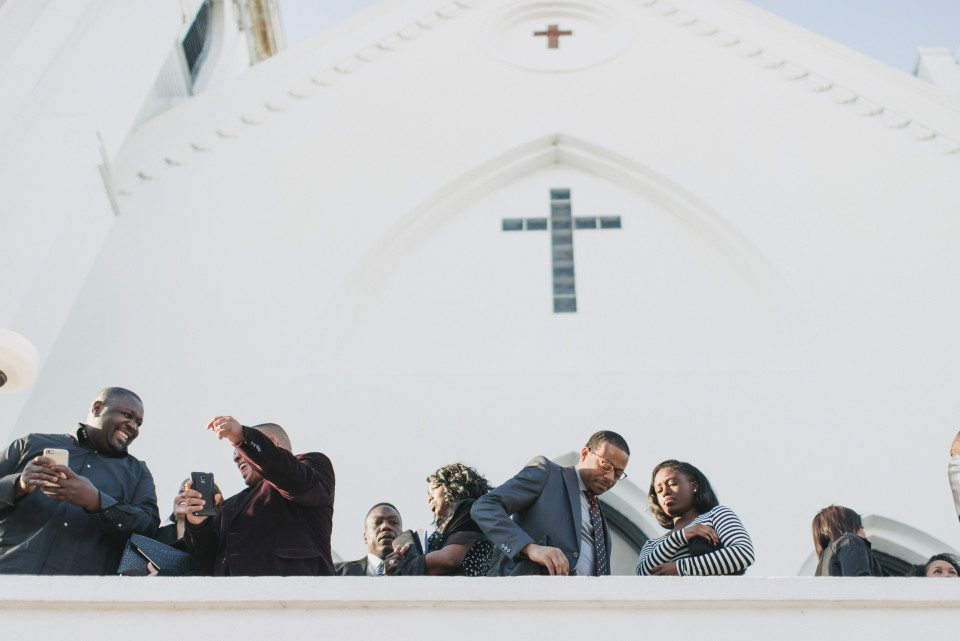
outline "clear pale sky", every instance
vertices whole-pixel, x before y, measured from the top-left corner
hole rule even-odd
[[[960,0],[750,0],[753,4],[894,67],[912,74],[917,58],[917,47],[926,46],[948,47],[956,53],[960,44]],[[288,46],[292,46],[375,4],[379,0],[278,0]]]

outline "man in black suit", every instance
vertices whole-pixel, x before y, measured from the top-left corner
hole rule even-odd
[[[392,542],[402,531],[402,521],[398,509],[390,503],[383,502],[375,505],[370,509],[365,517],[363,539],[367,546],[368,552],[366,556],[357,560],[337,563],[335,567],[335,574],[342,576],[377,576],[383,574],[382,565],[384,558],[393,551]]]
[[[199,492],[190,488],[184,491],[187,524],[185,540],[189,550],[203,564],[212,562],[214,576],[238,575],[250,576],[333,575],[330,544],[335,480],[332,464],[325,455],[315,452],[293,455],[289,438],[281,426],[271,423],[245,428],[234,417],[220,416],[209,423],[208,428],[234,447],[234,458],[247,488],[222,503],[216,517],[210,518],[194,514],[204,503]]]
[[[625,468],[629,458],[629,448],[623,437],[613,431],[599,431],[592,435],[582,450],[577,466],[562,468],[541,455],[535,458],[515,476],[475,502],[471,511],[472,517],[484,533],[502,553],[501,561],[494,570],[497,575],[543,574],[558,575],[606,575],[610,573],[610,536],[597,497],[626,477]]]

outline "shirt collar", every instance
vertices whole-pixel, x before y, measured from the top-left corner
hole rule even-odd
[[[371,575],[375,575],[377,567],[383,562],[383,559],[373,554],[368,552],[367,559],[367,573]]]
[[[93,442],[87,434],[88,425],[79,422],[76,429],[72,432],[67,434],[76,441],[79,446],[105,456],[116,458],[123,458],[127,456],[127,452],[117,454],[110,452],[102,452],[98,450]]]
[[[575,467],[576,476],[578,483],[580,493],[582,494],[587,491],[588,491],[579,473],[579,470]]]
[[[94,449],[92,444],[86,433],[87,426],[82,423],[78,423],[74,429],[66,434],[74,439],[78,445],[87,449]]]

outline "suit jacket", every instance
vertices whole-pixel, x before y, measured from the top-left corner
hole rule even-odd
[[[264,479],[223,502],[217,514],[199,526],[188,525],[185,537],[188,548],[201,564],[212,561],[214,576],[235,575],[256,576],[333,575],[333,567],[330,544],[335,480],[332,464],[325,455],[318,453],[295,455],[277,446],[259,431],[244,427],[245,442],[237,448],[241,455]]]
[[[335,564],[335,574],[339,576],[367,576],[368,557],[366,555],[361,559],[352,561],[348,561]]]
[[[561,467],[541,455],[532,460],[515,476],[492,491],[476,500],[471,511],[472,518],[503,555],[499,564],[491,573],[499,575],[546,574],[546,569],[521,555],[521,549],[531,543],[559,548],[567,557],[571,570],[576,566],[580,552],[580,531],[582,520],[579,486],[576,467]],[[603,519],[607,551],[611,551],[609,529]]]

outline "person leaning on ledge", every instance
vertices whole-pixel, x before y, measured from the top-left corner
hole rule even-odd
[[[215,497],[220,506],[217,515],[211,518],[194,514],[205,504],[199,492],[188,487],[184,493],[187,522],[185,541],[187,547],[203,567],[212,562],[214,576],[266,576],[333,575],[330,540],[331,535],[335,480],[332,464],[325,455],[318,453],[293,454],[289,437],[280,425],[272,424],[244,427],[234,417],[220,416],[212,420],[206,427],[234,446],[233,458],[247,487],[239,493],[221,502],[220,494]]]
[[[117,386],[101,390],[91,405],[86,421],[68,434],[30,434],[13,442],[0,456],[0,573],[15,574],[105,575],[115,573],[127,538],[134,532],[153,536],[160,523],[153,478],[145,464],[126,451],[139,433],[144,414],[142,401],[135,393]],[[46,448],[68,450],[69,466],[60,466],[41,456]]]
[[[514,477],[475,501],[470,515],[486,536],[502,554],[500,561],[490,572],[501,576],[532,574],[599,576],[610,574],[610,535],[597,497],[626,477],[625,468],[629,459],[629,448],[623,437],[613,431],[599,431],[592,435],[581,451],[577,467],[561,467],[542,456],[535,457]]]
[[[392,546],[394,539],[402,532],[402,519],[396,507],[385,501],[372,506],[365,517],[363,539],[368,551],[366,556],[357,560],[337,563],[335,567],[335,574],[342,576],[383,576],[383,559],[394,550]]]

